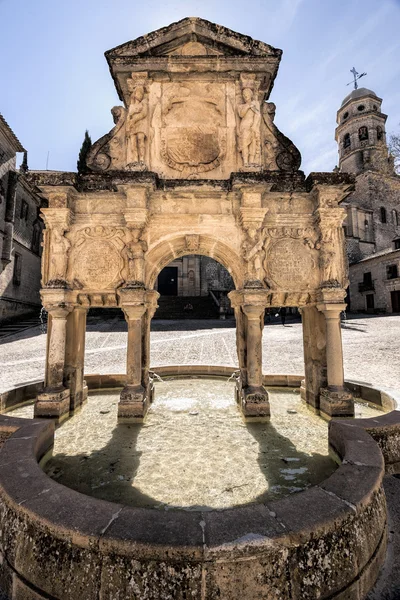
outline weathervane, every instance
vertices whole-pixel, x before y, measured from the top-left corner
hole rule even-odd
[[[365,72],[361,74],[359,74],[356,70],[354,66],[353,69],[349,71],[352,73],[353,73],[354,81],[350,82],[347,84],[345,85],[349,85],[354,84],[354,89],[357,90],[358,88],[358,86],[357,81],[362,77],[368,74]]]

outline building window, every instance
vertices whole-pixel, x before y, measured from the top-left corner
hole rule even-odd
[[[364,272],[363,277],[363,284],[366,286],[371,286],[372,284],[372,273],[370,272]]]
[[[392,217],[393,223],[395,226],[399,226],[399,217],[398,213],[394,208],[392,211]]]
[[[357,108],[357,110],[361,112],[365,110],[365,106],[363,105],[359,105]]]
[[[361,141],[368,140],[368,130],[366,126],[363,126],[359,128],[359,134],[358,132],[359,140]]]
[[[386,209],[383,207],[381,207],[380,210],[380,219],[383,224],[387,223],[387,216]]]
[[[32,240],[31,247],[32,252],[37,253],[35,254],[40,254],[41,232],[41,227],[40,222],[36,221],[33,226]]]
[[[373,106],[373,110],[376,111],[378,110],[377,105],[374,104]]]
[[[377,134],[377,140],[379,141],[383,139],[383,131],[382,127],[378,126],[376,130]]]
[[[398,268],[397,264],[392,264],[394,265],[388,265],[386,268],[387,275],[387,279],[394,279],[398,278]]]
[[[13,284],[16,285],[20,285],[21,281],[22,256],[20,254],[16,253],[15,252],[14,261],[13,280]]]
[[[345,133],[343,140],[343,144],[344,148],[346,148],[350,147],[351,143],[350,135],[348,132],[346,135]]]
[[[343,120],[346,120],[348,118],[349,114],[348,112],[345,112],[343,116]]]
[[[394,249],[400,249],[400,238],[398,238],[394,240]]]
[[[29,211],[28,203],[24,200],[22,200],[20,214],[20,219],[23,220],[27,221],[28,219],[28,209]]]

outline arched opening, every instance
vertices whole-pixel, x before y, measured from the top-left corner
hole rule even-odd
[[[385,207],[380,207],[380,217],[381,223],[386,224],[387,222],[387,213]]]
[[[159,307],[154,315],[154,319],[178,319],[183,318],[202,319],[225,318],[233,314],[227,294],[235,288],[233,280],[227,269],[219,262],[212,257],[196,254],[187,254],[176,258],[161,270],[155,282],[154,287],[160,295],[158,302]]]
[[[363,126],[359,128],[359,133],[358,133],[360,142],[361,141],[365,141],[368,140],[369,136],[368,132],[368,128],[365,126]]]
[[[346,133],[343,138],[343,147],[345,148],[349,148],[351,144],[351,140],[350,135],[349,133]]]

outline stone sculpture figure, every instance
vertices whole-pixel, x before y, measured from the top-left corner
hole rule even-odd
[[[258,287],[262,287],[262,267],[264,255],[263,242],[258,231],[254,228],[249,228],[245,239],[242,244],[243,257],[247,265],[246,286]]]
[[[337,244],[335,238],[335,233],[334,228],[330,227],[322,231],[322,241],[319,261],[322,274],[322,281],[324,286],[335,287],[340,287],[337,259]]]
[[[113,129],[93,144],[88,154],[87,161],[87,165],[91,170],[98,171],[105,171],[111,169],[117,170],[125,168],[126,158],[126,140],[125,132],[126,110],[123,106],[116,106],[111,109],[112,116],[115,124]]]
[[[55,228],[51,230],[51,257],[50,261],[48,286],[66,287],[66,276],[68,261],[68,256],[71,245],[70,241],[65,238],[62,230]]]
[[[131,235],[132,235],[131,241],[127,245],[128,269],[128,280],[127,285],[130,287],[144,287],[145,271],[145,253],[147,250],[147,243],[140,239],[141,231],[139,230],[133,230]]]
[[[264,102],[262,107],[263,123],[264,121],[263,134],[264,158],[265,167],[270,170],[295,171],[299,169],[301,164],[301,154],[292,141],[279,131],[274,122],[276,107],[274,103]]]
[[[261,117],[260,104],[256,98],[254,90],[245,81],[242,91],[243,103],[238,105],[237,110],[240,119],[239,128],[239,136],[238,145],[242,156],[244,167],[248,166],[259,165],[260,161],[260,129]]]
[[[148,101],[146,95],[145,80],[142,76],[133,73],[131,78],[127,80],[127,84],[130,95],[130,102],[127,113],[126,125],[127,147],[127,169],[145,168],[146,144],[148,137]]]

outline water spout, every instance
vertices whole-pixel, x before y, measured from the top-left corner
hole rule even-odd
[[[160,382],[164,383],[164,381],[158,374],[153,371],[149,371],[149,375],[152,380],[156,380]]]
[[[234,380],[238,380],[240,377],[240,370],[236,370],[238,371],[234,371],[228,379],[227,382],[230,382]]]

